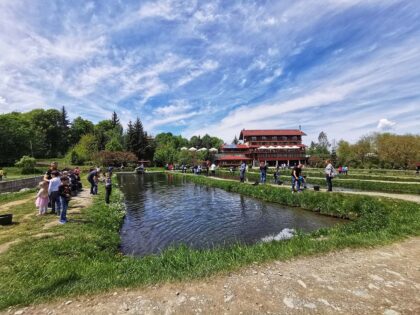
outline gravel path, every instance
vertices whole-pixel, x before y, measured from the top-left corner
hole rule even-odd
[[[383,314],[387,315],[406,314],[420,314],[420,238],[412,238],[399,243],[372,249],[346,250],[325,255],[297,259],[286,262],[273,262],[263,265],[254,265],[233,273],[204,280],[174,284],[166,284],[141,289],[117,290],[105,294],[78,297],[19,309],[9,309],[4,313],[17,314]]]

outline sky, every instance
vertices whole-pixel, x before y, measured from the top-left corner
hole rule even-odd
[[[65,106],[71,118],[81,116],[94,122],[109,118],[114,110],[124,124],[139,117],[149,133],[170,132],[188,137],[207,133],[220,137],[229,143],[243,129],[302,129],[307,135],[303,142],[309,144],[323,130],[330,139],[354,141],[371,132],[420,133],[420,0],[317,0],[233,1],[158,0],[154,1],[18,0],[0,0],[0,113]]]

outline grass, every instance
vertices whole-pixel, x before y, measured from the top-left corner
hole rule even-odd
[[[0,310],[14,305],[46,301],[57,298],[105,291],[120,287],[135,287],[169,281],[176,281],[207,277],[216,273],[231,271],[251,263],[269,261],[274,259],[285,260],[293,257],[321,253],[351,247],[363,247],[384,244],[410,236],[420,234],[420,208],[418,204],[382,198],[337,194],[322,194],[311,192],[295,194],[268,186],[255,186],[191,175],[178,174],[175,176],[186,176],[197,184],[210,186],[290,206],[298,206],[306,209],[340,217],[350,218],[349,223],[326,229],[322,229],[310,234],[300,234],[291,240],[279,242],[263,243],[248,246],[237,244],[227,248],[218,248],[210,250],[193,250],[183,246],[166,250],[159,255],[136,258],[122,255],[119,251],[119,230],[124,216],[123,196],[117,189],[113,191],[112,204],[107,207],[103,201],[103,189],[91,207],[83,209],[77,221],[64,225],[53,227],[49,231],[61,236],[35,240],[29,236],[43,224],[34,221],[26,227],[22,226],[20,231],[15,231],[13,227],[6,232],[10,235],[16,233],[24,241],[0,256]],[[21,206],[18,211],[23,215],[29,211],[35,211]],[[50,220],[47,216],[41,220]]]
[[[18,200],[23,199],[30,196],[30,195],[34,195],[34,194],[36,190],[34,187],[34,189],[30,189],[25,191],[20,192],[2,193],[0,195],[0,206],[5,203],[14,201]]]
[[[356,180],[341,178],[333,178],[333,187],[340,187],[360,190],[363,191],[372,191],[393,193],[410,194],[420,194],[420,183],[412,183],[408,182],[404,183],[388,182],[380,182],[361,180],[354,179]],[[307,183],[326,187],[326,182],[325,178],[316,177],[312,177],[308,176]],[[255,181],[259,181],[259,173],[251,171],[252,172],[247,172],[246,176],[250,180]],[[290,182],[291,175],[284,175],[280,177],[282,181]],[[218,171],[226,176],[230,176],[230,172],[223,170]],[[232,178],[239,178],[239,173],[237,170],[232,176]],[[268,174],[267,181],[273,180],[272,174]]]

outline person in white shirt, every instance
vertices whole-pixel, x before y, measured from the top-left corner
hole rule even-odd
[[[59,193],[59,187],[61,184],[61,182],[58,171],[52,171],[51,174],[51,179],[49,182],[48,193],[50,200],[52,212],[50,213],[60,215],[61,207],[61,205]]]
[[[211,175],[214,176],[215,176],[216,168],[216,166],[213,162],[210,167]]]
[[[326,166],[324,172],[325,173],[328,190],[330,193],[332,190],[332,180],[336,174],[336,172],[332,164],[331,165],[331,160],[326,160],[325,165],[326,163]]]

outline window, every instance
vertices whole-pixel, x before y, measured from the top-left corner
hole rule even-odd
[[[277,136],[273,136],[272,139],[273,140],[277,140]]]
[[[267,140],[267,137],[266,136],[262,136],[262,140]]]
[[[285,141],[287,141],[287,136],[282,136],[282,140]]]
[[[254,136],[252,137],[251,138],[252,141],[256,141],[258,139]]]
[[[293,136],[292,139],[294,141],[298,140],[297,139],[297,136]]]

